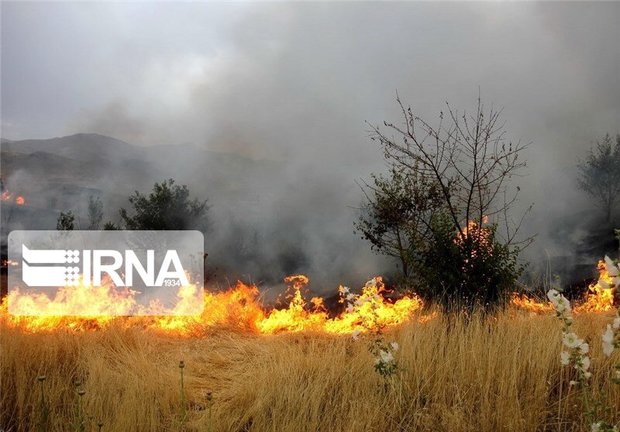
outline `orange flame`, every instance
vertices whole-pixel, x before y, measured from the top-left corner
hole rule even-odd
[[[10,201],[13,199],[13,195],[10,191],[6,190],[0,194],[0,201]],[[25,199],[22,195],[18,195],[17,197],[16,195],[14,202],[18,205],[24,205],[25,203]]]
[[[417,295],[407,295],[395,301],[388,301],[385,296],[386,290],[381,277],[376,277],[367,282],[359,294],[353,294],[345,287],[339,287],[340,302],[348,304],[346,310],[331,318],[320,296],[307,301],[302,293],[309,281],[305,275],[293,275],[284,279],[292,291],[288,305],[279,309],[267,309],[260,303],[258,286],[239,283],[224,292],[203,291],[195,285],[181,286],[177,293],[177,303],[169,309],[156,301],[144,306],[137,305],[134,291],[117,289],[109,281],[101,287],[92,287],[82,282],[75,286],[63,287],[51,298],[44,294],[34,294],[12,290],[0,307],[0,321],[26,331],[85,330],[102,328],[110,325],[135,326],[182,336],[199,335],[218,327],[263,334],[309,331],[337,334],[345,334],[395,326],[408,321],[424,304]],[[598,263],[600,277],[596,284],[591,285],[586,301],[574,307],[575,312],[603,312],[613,309],[613,279],[607,272],[604,261]],[[553,313],[553,307],[548,301],[539,301],[522,294],[514,293],[510,302],[511,306],[531,313],[544,314]],[[203,313],[196,312],[197,297],[203,293]],[[436,311],[424,316],[417,316],[421,323],[435,318]],[[137,314],[150,316],[116,316]],[[9,302],[12,314],[7,314]]]
[[[471,250],[471,257],[475,258],[479,252],[490,252],[492,249],[490,238],[491,232],[489,228],[482,225],[488,223],[488,216],[484,215],[480,224],[474,220],[469,220],[466,226],[460,231],[456,233],[456,237],[454,239],[454,243],[460,246],[464,244],[467,239],[472,239],[477,246]]]
[[[599,278],[597,282],[589,286],[589,292],[586,301],[577,307],[575,311],[590,312],[600,312],[612,310],[614,307],[614,292],[613,288],[614,284],[613,278],[609,274],[606,268],[605,262],[603,260],[599,260],[597,267],[599,274]]]
[[[554,311],[553,305],[549,302],[542,302],[535,299],[531,298],[524,294],[513,293],[510,300],[510,304],[514,307],[526,311],[537,314],[543,314],[550,313]]]
[[[576,305],[574,309],[575,313],[586,312],[606,312],[614,309],[614,278],[609,275],[604,261],[600,260],[597,265],[599,273],[598,281],[594,284],[590,285],[585,301]],[[535,313],[548,313],[554,310],[553,306],[549,301],[541,302],[531,298],[524,294],[515,294],[511,297],[510,304],[516,308]]]
[[[305,275],[294,275],[285,279],[293,291],[292,299],[286,308],[266,310],[258,300],[259,290],[255,285],[248,285],[238,282],[236,286],[224,292],[204,292],[204,309],[200,315],[187,315],[195,303],[195,297],[199,291],[195,285],[181,287],[177,295],[178,301],[168,316],[113,317],[113,314],[144,313],[155,315],[165,310],[160,304],[149,304],[146,310],[138,308],[131,290],[118,291],[109,283],[97,288],[80,283],[76,286],[61,288],[52,299],[43,294],[34,295],[13,290],[3,302],[4,321],[27,331],[39,331],[63,329],[95,329],[118,323],[122,325],[136,325],[146,328],[181,335],[192,335],[201,334],[216,326],[264,334],[284,332],[314,331],[335,334],[343,334],[367,330],[371,322],[382,327],[398,325],[412,317],[413,313],[422,307],[422,301],[415,295],[402,297],[394,302],[387,301],[382,294],[385,290],[381,277],[374,278],[363,288],[356,305],[332,318],[324,308],[322,298],[316,297],[307,302],[301,292],[309,280]],[[7,314],[9,301],[11,305],[11,315]],[[74,316],[79,309],[81,316]]]

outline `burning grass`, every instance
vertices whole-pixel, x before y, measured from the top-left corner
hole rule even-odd
[[[581,394],[568,383],[575,378],[575,371],[560,366],[561,333],[549,303],[515,295],[509,308],[494,315],[478,314],[449,318],[434,310],[423,310],[421,300],[414,295],[388,301],[381,278],[372,278],[357,295],[342,286],[339,291],[345,310],[330,316],[319,297],[306,302],[302,292],[308,281],[302,274],[286,278],[292,289],[288,307],[268,310],[259,303],[257,287],[240,283],[226,292],[206,293],[202,316],[136,317],[111,317],[8,316],[4,305],[0,319],[1,428],[7,431],[244,431],[384,431],[405,430],[428,431],[588,431],[578,408]],[[611,383],[612,365],[620,362],[620,350],[605,358],[600,347],[600,333],[613,315],[613,298],[609,274],[601,263],[601,276],[582,305],[576,307],[576,330],[590,343],[592,362],[591,390],[598,399],[617,410],[612,419],[620,421],[620,387]],[[396,343],[396,372],[383,375],[375,373],[376,360],[367,347],[376,335],[370,329],[381,329],[381,333]],[[72,297],[62,294],[59,306],[54,299],[19,298],[21,307],[54,311]],[[102,305],[109,307],[105,294]]]
[[[1,376],[2,426],[6,431],[36,431],[41,387],[45,388],[53,431],[73,430],[76,398],[74,379],[83,382],[83,409],[92,431],[100,420],[104,431],[141,431],[180,430],[179,360],[184,359],[184,380],[187,405],[186,431],[259,431],[386,431],[391,430],[446,431],[569,431],[586,430],[573,406],[578,402],[578,393],[568,385],[570,371],[560,368],[560,331],[552,315],[536,315],[510,310],[490,318],[449,321],[439,314],[424,321],[414,319],[389,331],[401,347],[398,357],[402,369],[394,381],[386,381],[373,371],[372,359],[363,341],[354,341],[351,337],[311,331],[273,335],[262,335],[222,326],[211,327],[207,336],[180,338],[173,334],[112,323],[97,331],[30,332],[2,323],[0,338],[2,348],[0,367]],[[575,326],[592,344],[593,370],[592,385],[611,407],[620,407],[620,389],[609,381],[610,364],[618,361],[618,351],[611,358],[603,357],[598,341],[609,314],[578,314]],[[211,421],[205,395],[213,391]],[[47,378],[42,385],[36,378],[43,375]]]
[[[178,336],[199,336],[208,332],[210,328],[224,326],[255,333],[270,334],[285,332],[316,331],[331,334],[349,334],[355,331],[364,331],[371,326],[387,327],[401,324],[411,318],[422,306],[422,300],[414,295],[404,296],[392,302],[385,297],[387,291],[380,277],[373,278],[365,285],[355,303],[335,316],[330,316],[319,296],[306,301],[302,292],[309,279],[303,275],[293,275],[284,279],[290,286],[290,300],[288,306],[282,309],[266,309],[259,301],[258,287],[238,282],[236,286],[224,292],[204,292],[204,311],[199,315],[189,315],[187,311],[195,304],[196,288],[192,285],[180,287],[178,296],[179,300],[169,316],[124,317],[115,318],[111,315],[123,315],[130,310],[134,310],[136,303],[129,290],[119,291],[107,285],[95,288],[82,284],[61,288],[55,296],[51,298],[44,294],[27,294],[14,289],[5,300],[3,310],[10,310],[12,315],[4,317],[7,325],[19,327],[24,331],[53,331],[61,329],[102,329],[115,322],[120,325],[147,328]],[[341,287],[340,292],[342,304],[346,301],[344,294],[346,288]],[[88,311],[80,316],[72,316],[74,311]],[[151,315],[158,315],[158,309],[151,307]]]

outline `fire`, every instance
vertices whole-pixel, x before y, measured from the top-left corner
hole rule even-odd
[[[304,275],[297,275],[284,280],[293,284],[294,294],[292,300],[286,309],[274,310],[266,315],[258,322],[257,327],[261,333],[294,332],[305,330],[313,330],[339,334],[350,333],[357,330],[363,332],[372,325],[387,327],[400,324],[408,320],[414,312],[422,308],[422,300],[416,296],[406,296],[392,303],[388,302],[383,295],[385,288],[381,277],[372,278],[363,288],[354,305],[349,305],[346,311],[333,318],[329,317],[324,307],[322,298],[313,298],[310,302],[312,306],[308,308],[301,292],[308,280]],[[343,287],[340,287],[341,302],[345,302]]]
[[[598,281],[594,284],[590,285],[585,301],[575,306],[575,312],[606,312],[614,309],[614,286],[620,285],[617,280],[620,277],[610,275],[607,264],[604,260],[600,260],[597,265],[599,273]],[[555,310],[550,302],[541,302],[533,299],[524,294],[515,294],[511,298],[510,304],[514,307],[535,313],[548,313]],[[613,264],[610,259],[609,267],[613,268]]]
[[[480,252],[490,253],[492,249],[491,240],[490,241],[491,232],[489,228],[482,225],[489,223],[488,222],[488,216],[484,215],[480,223],[474,220],[469,220],[466,226],[460,231],[456,233],[456,237],[454,239],[454,243],[462,247],[467,242],[465,241],[470,240],[476,245],[470,252],[472,258],[475,258],[478,254]]]
[[[531,298],[524,294],[513,293],[510,300],[510,303],[513,307],[533,313],[539,314],[543,314],[550,313],[554,310],[553,305],[549,302],[541,302],[535,299]]]
[[[4,190],[0,195],[0,201],[8,201],[6,202],[13,200],[13,195],[10,191],[6,190]],[[25,198],[21,195],[17,195],[14,200],[15,204],[20,205],[24,205],[25,203]]]
[[[2,312],[9,312],[9,306],[11,314],[7,318],[10,323],[18,325],[27,330],[51,330],[64,327],[73,328],[100,328],[113,321],[115,317],[126,315],[185,315],[192,312],[191,307],[196,304],[195,300],[199,294],[198,288],[194,285],[181,286],[177,294],[177,302],[172,309],[168,309],[159,303],[154,301],[145,306],[137,304],[135,296],[136,292],[128,289],[118,289],[108,280],[99,287],[94,287],[81,280],[76,285],[61,287],[52,298],[44,293],[24,293],[17,289],[12,289],[2,303]]]
[[[225,292],[204,292],[204,308],[201,314],[189,315],[196,296],[200,290],[194,285],[180,287],[177,295],[178,301],[172,310],[164,310],[161,305],[150,304],[147,310],[141,310],[130,290],[118,291],[109,283],[97,288],[80,283],[76,286],[64,287],[52,298],[43,294],[33,295],[13,290],[3,302],[2,310],[7,313],[9,300],[11,304],[11,315],[4,313],[4,320],[27,331],[40,331],[60,329],[96,329],[115,324],[137,326],[180,335],[194,335],[203,334],[211,328],[222,327],[261,334],[273,334],[283,332],[313,331],[334,334],[343,334],[366,330],[371,322],[382,327],[394,326],[406,322],[422,305],[422,301],[415,295],[405,296],[393,302],[388,301],[383,295],[386,290],[380,277],[374,278],[364,286],[354,305],[349,305],[348,309],[334,317],[330,317],[319,296],[306,301],[302,291],[309,282],[305,275],[294,275],[284,279],[292,293],[291,300],[284,309],[266,309],[259,301],[258,287],[240,282]],[[167,312],[169,316],[116,317],[112,315],[133,314],[137,311],[154,315]],[[77,310],[81,311],[80,316],[74,316]]]
[[[482,227],[489,222],[488,216],[484,215],[482,219],[480,224],[475,220],[469,220],[466,227],[465,225],[461,232],[457,234],[456,242],[461,243],[466,238],[471,236],[477,238],[478,241],[484,242],[488,236],[488,228]]]
[[[80,280],[79,285],[62,287],[51,297],[41,293],[33,294],[13,289],[0,305],[0,321],[27,331],[72,330],[92,330],[114,325],[139,327],[181,336],[202,335],[218,327],[260,334],[309,331],[330,334],[346,334],[396,326],[410,320],[424,305],[417,295],[406,295],[392,302],[385,297],[387,291],[381,277],[376,277],[367,282],[358,295],[343,287],[339,287],[340,303],[347,305],[345,310],[334,316],[330,316],[321,297],[306,299],[303,293],[309,281],[305,275],[295,275],[284,278],[290,289],[289,303],[283,308],[267,308],[259,301],[259,287],[239,282],[225,292],[210,292],[192,284],[179,287],[174,307],[167,307],[154,301],[145,306],[137,303],[134,290],[118,289],[108,280],[100,287],[93,287]],[[614,309],[614,286],[619,285],[620,277],[607,271],[615,268],[609,259],[610,265],[603,261],[598,262],[599,281],[591,286],[586,300],[574,308],[575,312],[604,312]],[[513,294],[510,303],[514,308],[540,314],[552,313],[553,307],[549,302],[536,300],[524,294]],[[434,312],[416,317],[421,323],[431,320],[438,314]],[[203,297],[203,309],[201,313],[195,310],[195,305],[200,303],[198,295]],[[11,314],[7,313],[10,302]]]
[[[614,279],[609,273],[605,261],[599,260],[597,267],[599,274],[599,280],[594,284],[590,285],[588,295],[586,301],[576,309],[576,311],[591,312],[599,312],[612,310],[614,307]]]

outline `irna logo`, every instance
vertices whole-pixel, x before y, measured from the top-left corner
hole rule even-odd
[[[133,250],[120,251],[107,249],[83,250],[58,249],[54,250],[38,250],[30,249],[24,244],[22,248],[22,279],[27,286],[32,287],[77,285],[81,280],[88,285],[101,286],[106,274],[116,287],[132,287],[136,275],[146,287],[154,287],[188,285],[189,283],[179,255],[176,250],[166,250],[160,265],[156,267],[155,260],[156,251],[152,249],[146,250],[146,258],[144,263]]]
[[[193,315],[200,314],[204,305],[203,299],[204,241],[203,233],[196,231],[12,231],[8,237],[8,259],[17,264],[8,267],[8,299],[9,313],[25,315],[136,315]]]

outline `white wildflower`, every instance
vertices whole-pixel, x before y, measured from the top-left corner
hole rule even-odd
[[[562,351],[560,355],[561,363],[563,365],[568,365],[570,360],[570,355],[568,352],[564,351]]]
[[[601,430],[601,422],[596,422],[591,425],[591,432],[600,432]]]
[[[547,292],[547,296],[559,314],[564,314],[571,311],[570,303],[567,298],[562,295],[557,289],[552,289]]]
[[[575,333],[571,332],[569,333],[565,333],[563,337],[563,342],[566,347],[571,348],[575,348],[582,344],[583,342]]]
[[[380,361],[384,363],[390,363],[394,361],[394,357],[393,357],[392,353],[386,350],[381,350],[379,354],[380,358]]]
[[[617,330],[620,329],[620,316],[619,316],[615,318],[612,325],[613,329]]]
[[[571,380],[569,383],[570,386],[574,386],[578,384],[577,381]]]
[[[587,354],[589,351],[589,345],[585,342],[580,345],[579,346],[579,350],[581,354]]]
[[[393,351],[395,352],[399,350],[399,344],[396,342],[391,342],[391,344],[390,344]]]
[[[557,300],[557,304],[555,305],[558,312],[564,314],[565,312],[569,312],[571,311],[570,302],[562,295],[561,294]]]
[[[605,332],[604,333],[602,337],[603,343],[603,351],[606,356],[610,356],[612,353],[614,349],[614,333],[612,327],[608,324]]]
[[[619,269],[608,256],[605,256],[605,266],[609,276],[614,277],[619,275]]]
[[[353,331],[351,335],[353,339],[354,340],[358,340],[361,333],[362,332],[358,329],[357,329]]]
[[[547,292],[547,296],[549,299],[554,305],[554,306],[557,305],[557,302],[560,295],[558,291],[554,289],[552,289]]]
[[[591,363],[589,357],[585,356],[579,360],[579,361],[575,368],[580,369],[582,372],[587,373]]]

